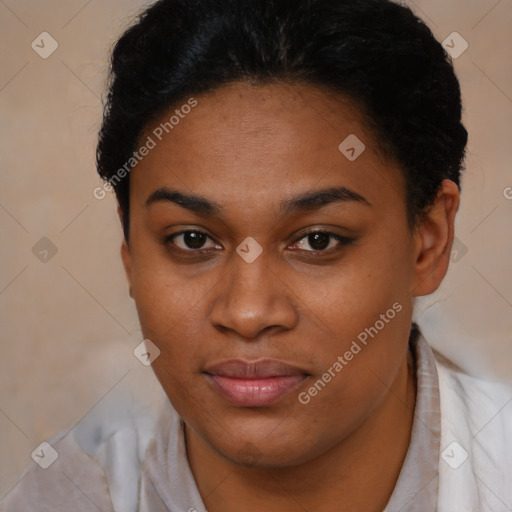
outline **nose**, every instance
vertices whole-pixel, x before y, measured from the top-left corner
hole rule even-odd
[[[229,266],[230,270],[223,281],[216,289],[216,293],[211,310],[210,319],[213,325],[219,330],[236,332],[237,336],[249,340],[256,340],[261,332],[272,329],[279,330],[292,330],[298,321],[298,311],[294,306],[292,288],[269,265],[268,259],[263,255],[251,263],[245,261],[235,253]]]

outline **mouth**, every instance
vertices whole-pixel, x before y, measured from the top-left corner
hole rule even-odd
[[[210,386],[225,399],[232,404],[243,407],[262,407],[274,404],[299,387],[310,375],[306,371],[278,360],[268,359],[252,362],[234,359],[222,362],[207,368],[204,373]]]

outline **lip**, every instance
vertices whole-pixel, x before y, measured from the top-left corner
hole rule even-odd
[[[208,367],[205,371],[207,380],[214,390],[234,405],[245,407],[260,407],[272,405],[299,387],[309,375],[306,371],[278,360],[267,359],[256,361],[245,361],[238,359],[232,359]]]

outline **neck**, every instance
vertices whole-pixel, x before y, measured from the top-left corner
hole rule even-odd
[[[258,512],[263,510],[267,512],[298,511],[351,510],[382,511],[386,505],[396,484],[409,445],[414,413],[416,393],[416,379],[413,360],[409,351],[392,385],[383,401],[351,435],[323,455],[298,466],[283,468],[249,468],[235,465],[220,455],[191,429],[186,428],[186,439],[189,462],[202,498],[209,512]]]

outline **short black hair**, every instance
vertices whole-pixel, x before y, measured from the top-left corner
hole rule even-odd
[[[461,121],[462,109],[460,87],[450,58],[425,23],[406,6],[386,0],[159,0],[145,10],[117,41],[112,54],[109,84],[97,149],[97,171],[106,182],[129,162],[145,128],[168,109],[195,95],[212,91],[227,83],[245,81],[256,85],[280,82],[307,84],[342,94],[359,105],[366,125],[371,127],[380,149],[398,163],[405,175],[407,215],[410,226],[414,227],[423,213],[433,202],[443,178],[450,179],[458,185],[465,155],[467,132]],[[126,241],[129,234],[129,176],[114,183]]]

